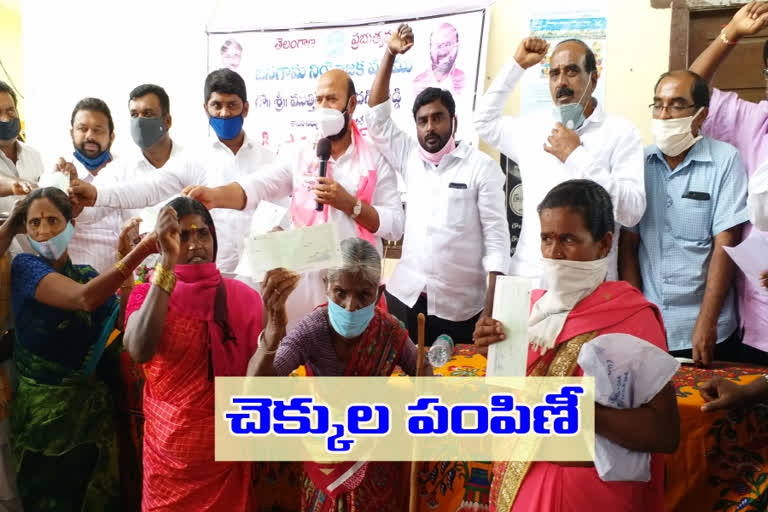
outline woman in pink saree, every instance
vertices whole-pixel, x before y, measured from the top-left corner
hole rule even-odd
[[[570,180],[552,189],[538,208],[541,222],[541,246],[549,289],[533,292],[529,328],[528,376],[580,376],[584,374],[576,361],[582,346],[600,335],[616,333],[632,335],[667,351],[666,338],[659,310],[644,298],[641,292],[625,282],[606,282],[607,264],[615,225],[610,196],[600,185],[588,180]],[[650,481],[602,481],[592,463],[522,462],[495,462],[490,500],[492,512],[580,512],[588,510],[635,512],[659,512],[663,510],[664,453],[673,453],[679,442],[679,419],[674,389],[669,381],[650,401],[637,408],[616,409],[595,404],[595,429],[597,434],[632,451],[651,453]],[[486,345],[503,340],[503,329],[499,322],[486,317],[480,319],[474,331],[477,345]]]
[[[218,245],[211,215],[200,202],[186,197],[173,199],[161,212],[156,230],[162,255],[151,282],[137,286],[131,294],[127,307],[124,343],[135,362],[142,364],[146,379],[143,393],[144,425],[142,511],[253,510],[252,463],[214,461],[214,376],[245,376],[249,359],[256,350],[258,338],[262,328],[262,303],[259,294],[243,283],[222,277],[214,264]]]

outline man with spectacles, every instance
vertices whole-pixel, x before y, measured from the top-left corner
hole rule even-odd
[[[733,285],[735,266],[722,247],[735,245],[740,240],[742,225],[748,218],[746,203],[747,182],[741,157],[732,145],[701,136],[700,130],[708,114],[709,92],[706,80],[691,71],[674,71],[662,75],[656,85],[653,102],[650,106],[655,143],[645,150],[645,182],[647,209],[636,227],[622,229],[620,248],[620,277],[644,292],[646,298],[660,308],[667,332],[668,345],[673,356],[691,358],[698,364],[707,366],[714,360],[733,360],[738,354],[740,341]]]
[[[608,191],[613,202],[616,224],[613,246],[609,254],[608,280],[617,280],[616,250],[619,225],[634,226],[640,219],[646,206],[643,178],[643,152],[641,134],[629,120],[605,111],[603,105],[593,96],[599,77],[596,57],[590,47],[581,40],[569,39],[560,42],[554,47],[549,62],[549,82],[552,110],[520,116],[504,116],[503,112],[510,93],[519,83],[526,71],[546,59],[550,44],[539,37],[527,37],[521,42],[513,56],[488,88],[484,96],[478,98],[474,121],[475,130],[484,141],[519,165],[524,195],[522,229],[510,266],[510,274],[532,279],[534,287],[543,288],[546,282],[541,263],[540,223],[537,207],[551,189],[560,183],[572,179],[589,179],[598,183]]]
[[[736,93],[713,89],[709,115],[701,130],[707,136],[733,144],[741,153],[749,182],[749,193],[753,194],[758,183],[753,183],[756,171],[762,163],[768,161],[768,100],[754,103],[740,99]],[[711,80],[717,69],[738,42],[745,37],[753,36],[768,26],[768,3],[752,1],[742,7],[701,55],[696,58],[690,69],[698,73],[707,80]],[[740,318],[744,333],[739,360],[768,365],[768,296],[739,272],[738,279]],[[766,99],[768,99],[768,40],[763,47],[762,73],[766,81]],[[749,236],[754,228],[748,223],[744,227],[742,238]],[[760,234],[768,239],[768,233]]]

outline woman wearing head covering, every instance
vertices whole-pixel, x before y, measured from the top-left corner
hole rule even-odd
[[[263,288],[266,314],[269,320],[259,347],[249,363],[248,374],[258,376],[286,376],[303,364],[308,376],[390,376],[397,365],[409,375],[416,375],[417,349],[408,336],[408,331],[393,317],[376,306],[380,294],[381,258],[372,244],[360,238],[350,238],[341,242],[342,266],[328,271],[326,279],[328,302],[301,320],[287,336],[285,330],[286,316],[284,303],[293,283],[284,271],[275,272],[265,280]],[[305,462],[305,473],[301,498],[303,510],[314,512],[368,510],[400,512],[407,509],[408,489],[407,484],[408,466],[402,463],[378,462],[346,462],[331,464]],[[431,375],[431,368],[427,367],[424,374]]]
[[[527,375],[564,377],[585,375],[577,360],[583,346],[596,338],[611,334],[630,335],[667,352],[665,331],[658,309],[644,298],[641,292],[624,281],[606,282],[608,256],[615,226],[610,196],[599,184],[588,180],[570,180],[553,188],[538,207],[541,224],[541,250],[549,289],[534,291],[528,325],[529,341]],[[670,381],[666,381],[648,402],[639,407],[620,409],[595,404],[595,433],[628,450],[650,453],[650,481],[603,481],[592,463],[495,462],[491,498],[491,511],[580,512],[586,510],[663,511],[663,453],[673,453],[679,442],[679,419],[674,389]],[[504,339],[502,323],[485,317],[480,319],[475,331],[476,344],[483,346]]]
[[[68,257],[67,247],[74,231],[72,206],[66,194],[55,188],[41,188],[30,193],[23,204],[24,222],[16,223],[16,234],[25,231],[35,254],[19,254],[13,261],[11,271],[11,297],[15,320],[16,345],[14,351],[19,381],[11,410],[12,445],[18,473],[18,485],[24,508],[31,511],[112,510],[119,508],[119,480],[113,401],[105,381],[117,375],[117,368],[110,363],[116,361],[115,346],[109,344],[118,314],[118,303],[114,294],[139,263],[156,249],[154,237],[147,237],[113,268],[101,275],[88,265],[73,265]]]
[[[161,258],[153,273],[152,282],[139,285],[133,291],[127,304],[124,343],[134,361],[142,364],[146,380],[143,392],[144,431],[143,446],[143,510],[183,511],[202,510],[250,510],[252,505],[251,464],[242,462],[216,462],[214,452],[214,376],[245,376],[249,359],[256,350],[258,338],[262,328],[262,304],[259,294],[239,281],[223,278],[216,267],[217,241],[215,227],[209,212],[200,202],[186,197],[178,197],[170,202],[160,213],[156,230]]]

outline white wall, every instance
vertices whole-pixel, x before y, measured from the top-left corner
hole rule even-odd
[[[170,96],[173,121],[172,136],[183,144],[188,145],[207,134],[207,123],[203,109],[203,86],[206,73],[206,46],[205,27],[214,5],[213,1],[153,0],[112,1],[80,0],[76,2],[51,0],[27,0],[22,3],[22,32],[24,47],[25,99],[28,141],[40,149],[48,159],[71,154],[70,119],[73,106],[83,97],[94,96],[105,100],[113,113],[116,137],[113,150],[117,155],[136,150],[129,133],[128,94],[133,87],[147,81],[164,86]]]

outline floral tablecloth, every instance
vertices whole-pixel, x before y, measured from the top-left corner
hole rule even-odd
[[[681,418],[681,445],[676,453],[666,457],[666,484],[665,509],[670,512],[739,511],[768,511],[768,404],[745,411],[702,413],[700,407],[703,401],[698,390],[701,384],[713,375],[720,375],[742,383],[748,383],[766,370],[754,366],[719,363],[709,370],[697,369],[685,364],[674,378]],[[420,512],[472,512],[488,510],[491,475],[491,462],[424,462],[419,478]],[[301,463],[257,463],[256,485],[260,511],[297,511]],[[475,353],[473,345],[458,345],[449,363],[435,372],[444,376],[485,376],[486,357]]]

